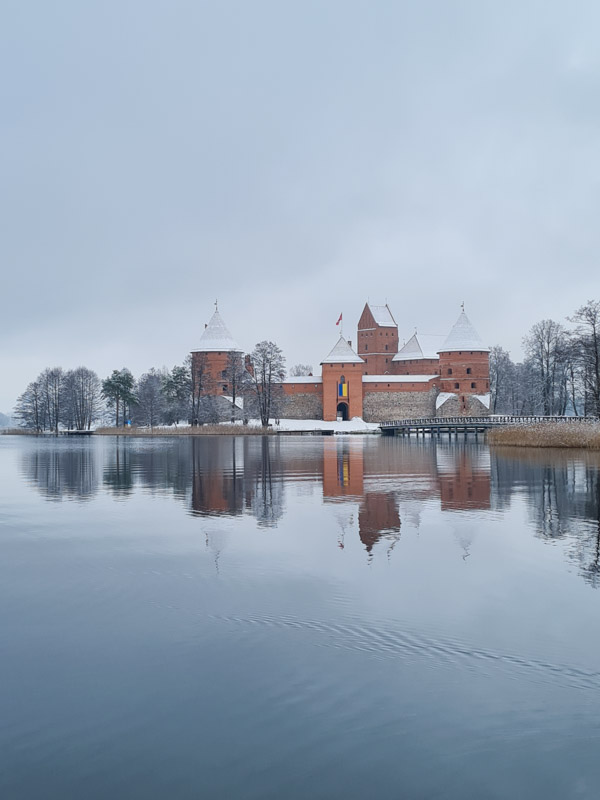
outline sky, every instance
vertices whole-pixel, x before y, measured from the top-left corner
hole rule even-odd
[[[338,339],[337,318],[343,312],[345,336],[356,342],[356,324],[365,302],[390,303],[402,341],[414,333],[446,335],[459,314],[461,301],[486,344],[500,344],[520,359],[522,338],[534,322],[549,317],[562,321],[588,299],[599,299],[600,81],[600,5],[594,2],[461,1],[214,0],[3,1],[0,13],[0,411],[9,412],[26,385],[46,366],[90,366],[102,377],[125,365],[138,375],[150,368],[180,364],[197,342],[218,298],[220,311],[233,335],[248,352],[261,339],[277,341],[291,366],[299,361],[317,367]]]

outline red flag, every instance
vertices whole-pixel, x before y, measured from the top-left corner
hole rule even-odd
[[[342,314],[341,312],[338,321],[337,319],[336,326],[339,325],[342,320]]]

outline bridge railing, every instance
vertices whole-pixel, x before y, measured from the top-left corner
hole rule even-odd
[[[473,425],[483,425],[487,427],[505,425],[513,425],[553,422],[558,422],[571,424],[597,422],[597,418],[592,417],[558,416],[526,416],[492,415],[484,417],[450,417],[416,418],[382,422],[379,427],[403,427],[416,426],[420,427],[437,426],[447,426],[458,425],[462,426]]]

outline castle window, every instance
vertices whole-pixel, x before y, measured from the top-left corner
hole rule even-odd
[[[365,351],[368,351],[368,345],[365,345]]]
[[[386,344],[385,346],[386,352],[388,349],[388,344]]]
[[[226,392],[228,387],[227,388],[227,384],[224,384],[222,387],[222,391],[225,392]]]
[[[452,375],[452,368],[448,368],[448,375]]]
[[[474,389],[476,388],[476,385],[473,381],[471,384],[471,388]]]
[[[454,385],[455,390],[456,389],[459,389],[459,384],[457,381]]]
[[[471,374],[472,370],[471,368],[467,368],[466,371],[467,374]]]

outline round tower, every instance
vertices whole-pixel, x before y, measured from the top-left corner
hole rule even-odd
[[[242,350],[232,336],[217,309],[203,331],[197,348],[192,351],[192,372],[195,396],[216,395],[227,395],[230,389],[227,378],[231,365],[231,355],[237,355],[241,360]]]
[[[441,392],[459,395],[461,402],[461,407],[464,412],[468,403],[467,399],[469,395],[483,396],[489,394],[489,348],[485,347],[481,339],[463,309],[459,317],[439,351],[440,383]]]

